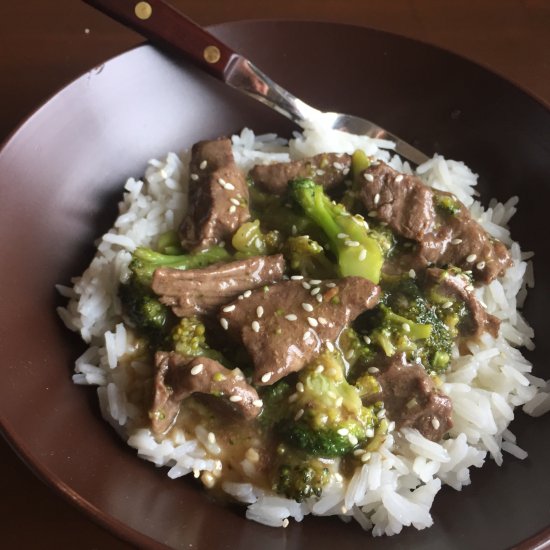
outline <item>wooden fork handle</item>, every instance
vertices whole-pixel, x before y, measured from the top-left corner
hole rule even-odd
[[[225,82],[224,73],[232,59],[236,56],[235,52],[180,12],[162,0],[83,0],[88,4],[148,38],[153,42],[169,50],[183,55],[193,63]]]

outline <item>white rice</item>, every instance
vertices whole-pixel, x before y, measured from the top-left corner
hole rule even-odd
[[[270,526],[287,526],[289,517],[299,521],[306,515],[338,515],[346,521],[353,519],[375,535],[392,535],[411,525],[420,530],[433,525],[430,509],[434,499],[443,484],[458,490],[470,483],[470,467],[481,467],[488,456],[501,465],[504,452],[523,460],[527,455],[508,428],[515,407],[522,406],[526,413],[537,416],[550,411],[550,384],[530,374],[532,367],[517,348],[533,349],[533,331],[517,310],[525,300],[526,288],[534,285],[531,255],[512,241],[506,224],[517,209],[517,196],[502,204],[493,200],[486,209],[475,199],[477,177],[465,164],[436,156],[417,168],[416,172],[428,185],[456,194],[488,232],[510,246],[514,264],[503,277],[476,291],[479,299],[502,321],[498,338],[487,335],[468,345],[467,355],[459,356],[455,349],[452,367],[443,378],[442,389],[453,401],[453,426],[449,439],[436,443],[428,440],[415,430],[407,429],[392,433],[364,464],[360,465],[348,482],[336,473],[320,497],[300,504],[254,487],[255,465],[245,458],[241,466],[248,478],[241,483],[225,482],[222,487],[227,493],[248,506],[246,517]],[[135,350],[135,338],[123,321],[116,291],[120,282],[126,279],[132,251],[138,246],[154,246],[155,236],[177,227],[185,212],[189,155],[169,153],[163,160],[151,160],[143,180],[129,179],[125,186],[118,217],[112,229],[96,242],[98,250],[88,269],[69,286],[57,285],[59,293],[70,300],[65,308],[58,308],[58,313],[69,329],[79,332],[90,348],[76,361],[73,379],[76,384],[97,385],[102,414],[140,456],[159,466],[168,466],[171,479],[192,473],[208,484],[220,477],[222,465],[217,456],[221,450],[201,425],[193,434],[173,433],[169,439],[157,443],[149,430],[135,427],[143,412],[135,403],[133,388],[145,384],[150,375],[150,366],[137,360],[127,360]],[[259,163],[286,161],[323,152],[352,152],[358,149],[387,162],[400,171],[411,172],[410,166],[392,153],[394,144],[324,129],[309,128],[288,143],[273,134],[257,136],[248,128],[232,138],[235,159],[244,171]]]

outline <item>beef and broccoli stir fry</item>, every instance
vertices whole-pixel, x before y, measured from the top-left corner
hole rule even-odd
[[[462,340],[499,332],[499,323],[474,296],[475,285],[485,284],[504,273],[511,263],[507,247],[487,234],[453,195],[429,188],[418,177],[402,174],[358,151],[353,155],[329,153],[293,162],[256,166],[246,175],[235,164],[229,139],[199,142],[193,147],[190,168],[189,210],[177,233],[160,234],[155,250],[139,248],[134,252],[128,280],[118,290],[125,314],[143,343],[142,352],[150,357],[152,394],[149,398],[149,428],[158,437],[168,436],[177,427],[191,432],[198,423],[217,434],[225,478],[239,480],[244,457],[256,464],[257,484],[299,501],[320,493],[332,474],[344,475],[379,446],[388,432],[410,426],[432,441],[441,440],[452,426],[452,402],[440,389],[441,380]]]

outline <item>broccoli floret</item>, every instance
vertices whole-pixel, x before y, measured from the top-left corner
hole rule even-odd
[[[283,252],[292,271],[311,278],[324,279],[333,278],[337,276],[336,267],[327,257],[322,246],[316,241],[305,235],[303,236],[291,237],[287,239]]]
[[[317,497],[321,496],[323,488],[328,482],[330,478],[329,470],[323,463],[316,459],[296,456],[293,452],[285,452],[281,458],[281,463],[275,471],[275,478],[272,487],[275,492],[298,502],[301,502],[311,497]]]
[[[355,388],[346,381],[343,372],[343,365],[338,353],[323,352],[309,367],[299,372],[296,393],[288,398],[284,417],[278,424],[276,429],[286,443],[313,456],[334,457],[345,455],[366,439],[374,436],[377,419],[373,408],[364,406]]]
[[[129,266],[133,279],[138,283],[146,286],[150,286],[153,274],[156,269],[163,267],[168,267],[176,269],[194,269],[204,267],[213,263],[230,260],[230,256],[226,249],[220,246],[214,246],[207,250],[191,254],[175,255],[163,254],[148,248],[140,247],[135,250]]]
[[[397,352],[405,352],[409,360],[419,360],[428,371],[439,373],[444,371],[450,363],[453,340],[456,332],[445,323],[448,314],[444,308],[432,304],[422,292],[415,281],[409,277],[404,277],[396,281],[385,282],[384,289],[384,304],[379,305],[370,316],[369,322],[372,329],[367,336],[382,349],[386,355],[390,356]]]
[[[150,341],[154,343],[162,339],[171,318],[171,311],[164,305],[163,305],[147,286],[140,284],[135,279],[131,279],[128,283],[119,285],[119,296],[125,312],[128,317],[140,333]]]
[[[382,250],[377,240],[369,235],[368,227],[360,217],[351,215],[342,204],[338,204],[330,200],[321,186],[308,179],[302,179],[291,182],[292,197],[301,205],[308,217],[316,223],[323,230],[327,237],[332,251],[337,256],[340,276],[360,276],[368,279],[375,283],[379,282],[381,269],[384,259]]]
[[[275,230],[264,233],[260,228],[260,219],[242,224],[232,237],[232,246],[237,250],[237,257],[246,257],[270,254],[277,252],[281,245],[281,236],[279,232]]]

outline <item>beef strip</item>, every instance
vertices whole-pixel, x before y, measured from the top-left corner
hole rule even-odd
[[[239,369],[229,370],[216,361],[206,357],[187,357],[171,352],[157,352],[155,356],[155,363],[156,371],[154,383],[154,393],[153,402],[149,413],[153,433],[158,434],[165,433],[173,424],[178,414],[181,402],[194,393],[199,393],[213,395],[226,399],[227,403],[247,419],[256,417],[261,410],[262,404],[255,389],[246,382],[243,374]]]
[[[250,171],[249,175],[260,189],[276,195],[283,195],[287,190],[289,181],[300,178],[309,178],[321,185],[328,191],[337,187],[343,183],[349,173],[351,165],[351,156],[347,154],[323,153],[304,159],[283,163],[277,163],[265,165],[257,165]]]
[[[359,192],[359,198],[370,213],[389,226],[396,233],[417,243],[416,251],[407,259],[411,267],[420,268],[435,264],[439,266],[454,265],[466,270],[472,270],[474,277],[482,282],[487,283],[504,273],[511,264],[511,257],[505,245],[492,237],[472,218],[467,208],[450,194],[431,189],[415,176],[401,174],[382,162],[370,166],[361,175],[361,188]],[[436,205],[436,200],[449,199],[458,207],[456,213],[442,213]]]
[[[152,282],[152,289],[157,295],[161,296],[160,301],[166,305],[170,306],[175,314],[180,317],[185,317],[197,314],[207,314],[215,312],[219,306],[232,300],[244,291],[273,283],[283,278],[285,267],[285,262],[282,254],[277,255],[252,257],[248,259],[210,266],[202,269],[180,270],[169,268],[160,268],[155,271]]]
[[[397,428],[408,427],[415,428],[425,437],[433,441],[439,441],[452,426],[452,404],[451,399],[436,388],[433,381],[420,364],[407,364],[404,354],[385,358],[378,364],[379,372],[374,375],[377,379],[381,387],[381,392],[368,398],[368,404],[372,404],[378,401],[383,401],[389,419],[396,423]]]
[[[456,298],[464,302],[470,314],[470,322],[465,325],[466,334],[478,337],[485,331],[490,333],[495,339],[498,335],[501,320],[486,311],[479,301],[468,287],[470,283],[466,276],[458,274],[452,274],[437,268],[430,268],[426,270],[426,281],[427,287],[436,290],[439,295],[447,296],[451,299]]]
[[[223,308],[219,315],[222,326],[226,327],[232,338],[243,343],[254,363],[254,385],[270,385],[292,372],[300,370],[319,353],[322,346],[328,341],[335,341],[343,329],[363,311],[374,307],[379,301],[380,288],[366,279],[358,277],[348,277],[332,281],[326,280],[317,284],[293,280],[280,282],[265,289],[259,289]],[[317,296],[321,296],[323,301],[318,301]]]
[[[180,236],[183,247],[187,250],[198,251],[206,249],[222,241],[230,240],[237,228],[250,218],[248,206],[249,198],[247,183],[244,176],[235,164],[229,139],[221,138],[213,141],[200,141],[193,146],[190,167],[189,198],[189,210],[180,227]]]

